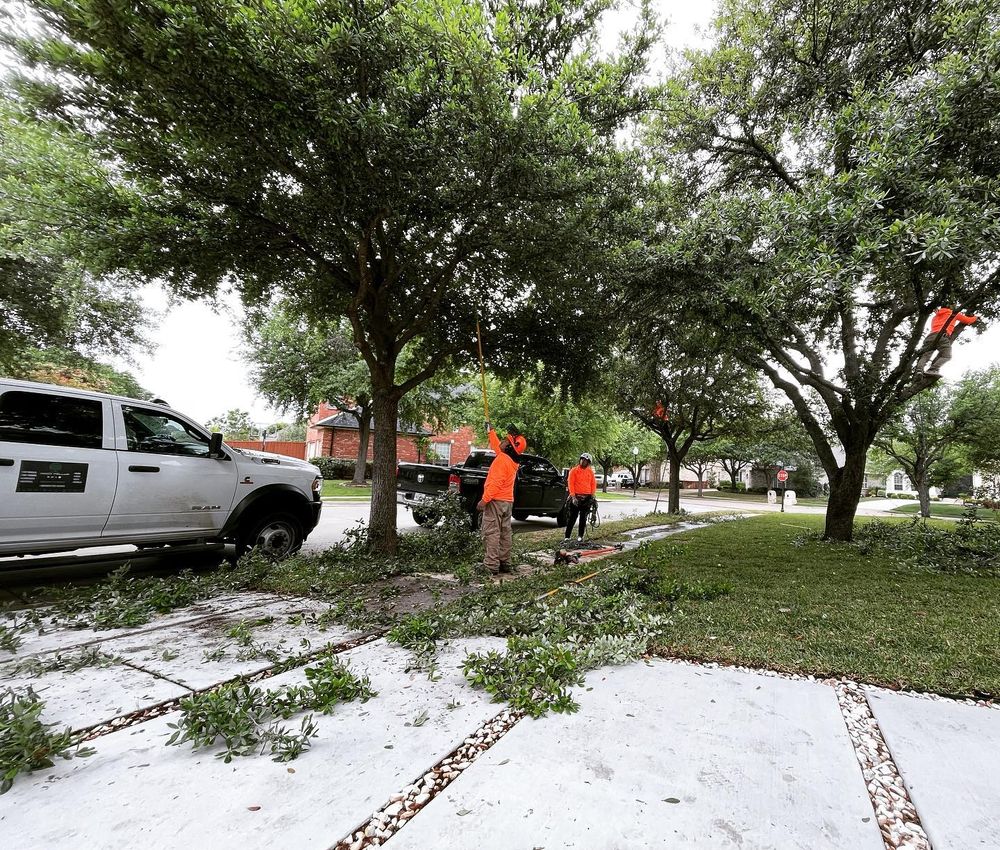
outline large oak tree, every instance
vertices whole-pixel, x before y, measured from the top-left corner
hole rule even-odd
[[[694,302],[708,323],[750,343],[738,355],[763,372],[787,395],[807,429],[831,484],[825,534],[828,538],[850,540],[863,479],[866,452],[884,425],[912,398],[938,380],[918,368],[918,360],[941,340],[925,340],[930,315],[940,305],[972,310],[989,319],[1000,309],[1000,108],[1000,12],[994,2],[956,0],[724,0],[715,28],[715,45],[690,55],[670,83],[654,133],[658,157],[676,186],[684,186],[686,213],[657,234],[664,265],[661,314],[668,315],[680,301]]]
[[[164,279],[178,293],[198,297],[232,281],[249,303],[271,302],[277,291],[311,318],[345,317],[370,375],[374,418],[374,482],[369,530],[369,545],[384,553],[396,549],[394,476],[396,419],[400,400],[450,361],[475,352],[475,322],[480,317],[495,364],[515,364],[527,351],[557,367],[587,364],[561,355],[574,343],[573,327],[548,322],[546,306],[586,278],[610,243],[606,222],[631,202],[630,155],[619,150],[615,133],[645,104],[637,89],[650,36],[648,15],[617,57],[598,59],[593,33],[608,0],[544,3],[527,0],[277,0],[108,1],[102,0],[27,0],[43,25],[10,42],[25,62],[38,68],[19,82],[19,94],[44,119],[64,121],[86,136],[144,201],[125,231],[111,234],[129,268]],[[404,378],[397,365],[405,348],[417,364]]]

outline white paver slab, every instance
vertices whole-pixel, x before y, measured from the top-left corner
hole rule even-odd
[[[202,619],[232,610],[251,608],[282,599],[278,595],[259,593],[247,593],[219,597],[192,605],[155,618],[139,627],[96,631],[92,629],[76,629],[61,627],[47,629],[41,634],[34,632],[25,634],[16,654],[0,650],[0,664],[30,655],[55,651],[70,651],[76,648],[96,643],[102,643],[117,636],[143,634],[181,623]]]
[[[332,715],[315,717],[321,733],[309,751],[291,764],[278,764],[265,757],[240,758],[227,765],[215,757],[216,752],[164,746],[174,713],[93,741],[97,754],[87,759],[56,763],[56,767],[19,778],[0,802],[0,828],[4,850],[93,850],[141,847],[145,850],[180,847],[243,850],[283,848],[326,850],[367,818],[394,793],[416,779],[502,708],[466,684],[459,667],[467,649],[500,648],[502,641],[465,641],[441,652],[440,679],[432,682],[425,673],[405,672],[412,659],[408,652],[380,640],[343,654],[355,672],[368,674],[380,695],[367,703],[349,703],[338,707]],[[304,680],[301,671],[292,671],[261,684],[271,688]],[[427,720],[417,727],[411,723],[425,711]]]
[[[41,718],[45,723],[54,723],[74,729],[83,729],[189,693],[188,689],[125,665],[118,664],[106,667],[87,667],[74,672],[54,671],[36,677],[18,676],[11,678],[0,678],[0,688],[9,687],[20,689],[30,686],[45,703]]]
[[[574,848],[600,850],[648,848],[696,848],[884,850],[873,810],[832,688],[816,683],[787,680],[735,671],[656,661],[588,674],[587,683],[593,690],[579,692],[580,712],[522,721],[386,843],[391,850],[443,847],[507,850]]]
[[[1000,848],[1000,774],[997,769],[1000,759],[1000,710],[948,701],[935,700],[876,689],[866,689],[869,702],[934,850],[971,850],[975,848]]]
[[[202,689],[238,676],[251,674],[272,666],[275,660],[259,654],[253,647],[243,646],[227,633],[242,622],[246,624],[253,641],[261,650],[272,650],[282,657],[312,651],[356,637],[362,634],[334,624],[321,626],[316,619],[331,609],[328,604],[302,599],[284,599],[248,609],[232,610],[209,617],[137,635],[124,636],[104,643],[104,651],[121,657],[145,670],[192,689]]]

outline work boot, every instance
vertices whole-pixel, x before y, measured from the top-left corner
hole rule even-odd
[[[504,574],[514,574],[517,572],[517,568],[510,564],[511,563],[501,562],[499,565],[499,573]]]
[[[582,546],[584,543],[584,537],[581,536],[577,538],[577,543]]]
[[[562,547],[568,547],[572,542],[571,538],[569,537],[565,537],[562,542]]]

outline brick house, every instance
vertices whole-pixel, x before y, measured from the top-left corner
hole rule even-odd
[[[397,457],[399,461],[432,463],[448,466],[462,462],[476,444],[477,438],[473,427],[464,425],[453,430],[436,433],[426,426],[417,427],[398,423],[396,441]],[[310,418],[306,438],[308,459],[322,456],[356,460],[360,441],[358,422],[355,417],[323,402]],[[368,459],[373,460],[373,440],[369,439]]]

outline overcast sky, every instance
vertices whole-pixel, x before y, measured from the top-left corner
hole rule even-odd
[[[139,352],[126,363],[118,363],[134,373],[145,388],[183,412],[202,422],[233,408],[247,409],[258,424],[268,424],[282,417],[280,413],[271,409],[256,395],[247,378],[247,368],[241,357],[241,327],[244,317],[236,297],[224,298],[221,312],[206,304],[187,302],[170,307],[162,289],[155,284],[143,289],[143,301],[157,318],[153,321],[150,337],[155,347],[149,353]],[[709,22],[715,7],[711,0],[656,0],[655,5],[660,15],[669,21],[665,40],[673,47],[696,46],[704,41],[700,33]],[[956,378],[970,368],[981,368],[1000,358],[1000,329],[994,327],[982,335],[967,333],[954,350],[953,361],[943,370],[946,378]],[[617,34],[635,15],[627,9],[607,20],[605,47],[613,46]],[[655,66],[663,67],[662,57],[656,57]]]

